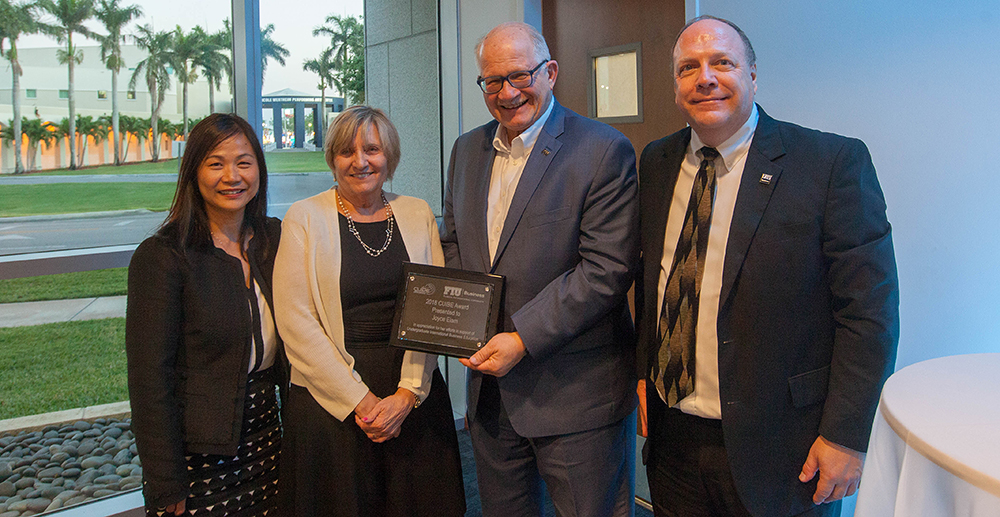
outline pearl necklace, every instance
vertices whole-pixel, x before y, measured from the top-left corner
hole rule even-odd
[[[381,198],[383,202],[387,218],[386,240],[383,246],[377,250],[365,243],[362,239],[348,210],[341,200],[341,196],[338,189],[336,195],[338,205],[346,217],[349,230],[363,247],[367,254],[373,257],[377,257],[383,253],[389,246],[392,239],[394,226],[393,221],[393,214],[390,206],[383,192],[381,194]]]

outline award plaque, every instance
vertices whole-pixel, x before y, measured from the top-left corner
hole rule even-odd
[[[412,350],[459,357],[469,357],[478,351],[496,333],[504,279],[502,276],[405,262],[403,266],[403,279],[397,298],[395,317],[390,342],[394,346]]]

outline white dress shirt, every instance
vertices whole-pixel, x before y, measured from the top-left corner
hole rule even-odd
[[[499,241],[507,214],[518,183],[541,129],[549,117],[554,105],[553,97],[544,113],[528,128],[512,140],[508,146],[505,140],[505,131],[503,125],[498,125],[493,141],[493,145],[496,151],[493,163],[488,197],[487,218],[487,229],[490,258],[495,259]]]
[[[719,391],[717,324],[727,241],[742,174],[759,116],[755,105],[750,117],[736,133],[716,148],[720,155],[716,160],[716,190],[700,295],[696,335],[695,366],[694,391],[674,406],[686,413],[706,418],[721,419],[721,407]],[[705,145],[693,130],[691,138],[673,193],[666,228],[658,291],[658,314],[662,310],[663,296],[679,239],[694,181],[702,159],[700,149]],[[661,391],[660,398],[666,402],[666,396]]]

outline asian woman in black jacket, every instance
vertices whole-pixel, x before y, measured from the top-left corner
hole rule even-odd
[[[286,383],[286,363],[274,322],[271,300],[272,269],[280,234],[280,221],[266,216],[267,175],[262,148],[250,124],[235,115],[213,114],[194,126],[181,165],[175,199],[163,227],[138,247],[129,266],[126,346],[133,429],[144,473],[143,490],[148,515],[202,515],[211,509],[211,515],[277,515],[277,473],[281,433],[275,387]]]

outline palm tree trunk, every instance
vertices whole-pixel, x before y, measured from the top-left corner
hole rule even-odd
[[[183,95],[182,103],[183,119],[184,139],[186,142],[188,135],[189,131],[188,110],[188,81],[183,81],[182,93]]]
[[[76,158],[76,119],[74,93],[74,80],[75,50],[72,43],[72,31],[68,31],[68,38],[68,100],[69,122],[69,158],[70,162],[69,169],[74,171],[77,167]]]
[[[215,113],[214,89],[214,87],[211,78],[209,78],[209,94],[210,114]]]
[[[321,103],[319,111],[320,115],[320,120],[321,128],[319,132],[325,137],[327,130],[326,116],[325,103],[325,87],[321,89]],[[316,133],[315,128],[313,133]],[[321,145],[324,142],[320,142]]]
[[[154,108],[151,115],[151,133],[150,137],[151,147],[151,156],[154,163],[158,161],[160,147],[159,143],[158,116],[160,109],[160,102],[157,102],[154,98],[153,102]]]
[[[16,48],[12,42],[9,56],[12,66],[12,97],[13,119],[12,129],[13,131],[13,146],[15,157],[15,174],[20,174],[25,172],[24,165],[22,159],[22,130],[21,107],[19,88],[19,77],[22,71],[18,61]]]
[[[117,99],[118,70],[112,70],[112,90],[111,94],[112,106],[112,134],[113,142],[114,164],[117,166],[122,164],[121,155],[121,140],[119,130],[119,111]]]
[[[80,137],[81,142],[80,143],[79,156],[77,162],[77,166],[80,167],[85,165],[85,157],[88,141],[88,134],[81,134]]]

